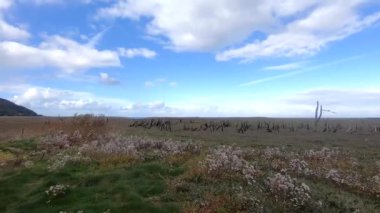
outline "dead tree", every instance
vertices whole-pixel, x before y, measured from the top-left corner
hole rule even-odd
[[[244,122],[240,123],[240,127],[238,124],[237,129],[238,133],[244,134],[250,127],[250,126],[247,122]]]
[[[170,131],[171,132],[172,131],[171,126],[171,122],[169,121],[165,121],[161,123],[160,127],[160,131],[166,130],[164,131]]]
[[[315,112],[315,115],[314,128],[316,132],[317,128],[317,127],[320,120],[322,116],[323,110],[322,104],[320,105],[319,106],[319,101],[317,101],[317,104]]]

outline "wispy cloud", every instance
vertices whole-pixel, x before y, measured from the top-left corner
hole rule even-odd
[[[259,80],[255,80],[245,83],[244,83],[239,86],[248,87],[246,86],[251,86],[266,82],[273,81],[275,80],[284,78],[300,74],[307,72],[309,72],[305,70],[301,70],[299,71],[295,71],[288,73],[278,75],[270,77],[258,79]]]
[[[174,81],[172,81],[168,82],[167,79],[163,78],[157,78],[157,79],[145,81],[145,83],[144,81],[145,87],[149,88],[165,85],[167,85],[171,87],[176,87],[178,86],[178,82]]]
[[[97,46],[100,41],[104,36],[110,28],[110,27],[107,28],[98,33],[94,36],[88,41],[87,46],[88,46],[93,48]]]
[[[263,70],[293,70],[302,68],[307,62],[302,61],[304,62],[299,62],[284,64],[272,66],[268,66],[263,68]]]
[[[135,112],[142,111],[162,111],[160,110],[166,111],[170,111],[170,107],[167,107],[163,101],[155,101],[157,102],[145,103],[136,103],[132,104],[129,106],[122,107],[122,110]]]
[[[142,57],[151,59],[156,57],[157,55],[158,54],[154,51],[150,50],[146,48],[134,48],[128,49],[122,48],[118,48],[118,52],[120,56],[128,58]]]
[[[365,55],[357,55],[359,56],[355,56],[346,58],[323,64],[310,67],[295,71],[290,72],[283,74],[273,76],[259,79],[244,83],[240,84],[240,86],[244,87],[256,85],[262,83],[268,82],[276,80],[293,76],[309,72],[317,70],[335,65],[336,65],[350,61],[356,60],[361,58]]]

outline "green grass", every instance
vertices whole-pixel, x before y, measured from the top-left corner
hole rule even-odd
[[[71,211],[86,210],[86,212],[102,212],[109,209],[113,212],[179,212],[179,207],[175,203],[162,201],[160,197],[165,194],[166,190],[165,179],[174,177],[182,173],[183,169],[178,167],[174,168],[166,165],[155,163],[143,163],[124,168],[102,169],[97,167],[97,165],[89,165],[71,164],[67,165],[60,171],[52,173],[48,173],[42,165],[36,165],[31,169],[26,169],[14,171],[1,171],[0,188],[0,212],[48,212]],[[57,184],[66,184],[71,187],[66,195],[57,197],[53,199],[47,204],[48,198],[45,192],[50,186]]]
[[[35,140],[31,139],[26,139],[24,140],[13,140],[5,143],[1,143],[0,146],[0,150],[4,151],[8,151],[17,153],[24,152],[33,151],[37,149],[37,144]]]
[[[361,212],[374,212],[378,211],[380,206],[380,202],[377,202],[368,198],[346,191],[325,183],[321,182],[304,180],[313,190],[312,193],[313,197],[318,200],[325,204],[325,209],[321,210],[324,212],[330,212],[334,213],[345,212],[354,212],[356,208]]]

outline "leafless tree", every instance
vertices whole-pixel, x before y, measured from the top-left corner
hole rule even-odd
[[[317,127],[320,120],[322,116],[323,111],[323,107],[321,103],[321,105],[319,105],[319,101],[317,101],[317,104],[315,112],[315,115],[314,128],[316,132],[317,128]]]

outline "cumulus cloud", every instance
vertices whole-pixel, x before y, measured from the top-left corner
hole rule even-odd
[[[167,1],[149,0],[130,0],[126,1],[120,1],[107,8],[100,9],[98,12],[98,17],[108,18],[117,17],[135,19],[142,17],[148,17],[152,19],[147,26],[147,31],[149,35],[159,36],[163,35],[170,40],[170,47],[177,50],[213,50],[228,45],[232,44],[245,38],[254,30],[264,30],[268,25],[274,21],[270,14],[262,12],[257,5],[257,1],[227,1],[229,0],[215,1],[189,0],[181,1],[171,0]],[[258,14],[255,18],[251,18],[253,14]]]
[[[14,96],[12,100],[16,103],[22,105],[37,109],[54,107],[54,108],[62,110],[80,109],[80,108],[92,106],[93,107],[100,106],[100,104],[92,99],[90,93],[70,91],[71,90],[63,90],[55,89],[40,87],[29,87],[19,94]]]
[[[81,44],[75,41],[59,36],[52,36],[44,38],[46,39],[36,47],[16,42],[8,41],[0,42],[0,65],[15,67],[29,68],[38,67],[53,67],[58,68],[67,73],[72,73],[76,71],[84,70],[92,68],[107,67],[115,67],[120,66],[119,58],[116,52],[108,50],[98,50],[90,46]],[[20,63],[21,60],[24,63]]]
[[[76,113],[84,114],[86,113],[101,114],[119,116],[153,116],[151,115],[163,116],[172,110],[162,101],[158,101],[142,103],[141,102],[135,103],[124,99],[116,98],[102,97],[92,93],[88,92],[70,90],[26,85],[0,85],[0,92],[11,93],[11,100],[17,104],[31,108],[41,114],[54,116],[59,115],[72,115]]]
[[[12,91],[15,93],[12,98],[12,101],[20,105],[26,106],[42,114],[55,116],[59,114],[62,115],[72,115],[76,113],[83,113],[106,114],[112,114],[114,108],[113,107],[117,105],[121,106],[130,102],[122,100],[115,100],[107,98],[99,97],[89,92],[85,92],[52,88],[25,85],[18,87],[18,91]]]
[[[100,73],[100,82],[107,85],[115,85],[120,84],[120,80],[119,82],[117,79],[110,77],[108,73]]]
[[[163,37],[167,38],[169,48],[180,51],[208,51],[223,50],[217,54],[216,59],[222,61],[236,58],[246,60],[269,56],[288,57],[299,55],[312,55],[331,42],[340,40],[362,30],[376,22],[380,19],[380,13],[376,13],[366,16],[361,13],[360,8],[371,0],[310,0],[306,1],[288,0],[281,1],[273,0],[237,0],[233,1],[227,0],[214,1],[192,0],[185,0],[181,1],[173,0],[162,1],[158,0],[120,0],[105,8],[98,10],[97,17],[104,18],[123,18],[138,20],[143,17],[148,17],[146,31],[150,36]],[[252,40],[254,33],[260,33],[264,35],[263,39]],[[252,41],[247,44],[247,39]]]
[[[120,56],[128,58],[142,57],[147,58],[155,58],[157,54],[157,53],[151,50],[144,48],[134,48],[128,49],[122,48],[118,48],[118,52]]]

